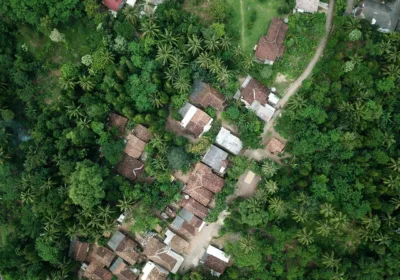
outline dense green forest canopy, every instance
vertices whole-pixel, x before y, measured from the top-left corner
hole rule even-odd
[[[74,236],[102,244],[115,228],[114,220],[120,213],[135,210],[134,232],[151,229],[160,221],[148,213],[154,209],[160,209],[179,196],[181,184],[169,181],[173,170],[187,171],[192,163],[198,161],[213,141],[220,126],[219,122],[195,144],[164,129],[168,118],[178,119],[177,110],[187,101],[193,80],[202,80],[214,86],[228,98],[228,105],[222,118],[238,127],[245,148],[259,148],[263,123],[250,111],[231,99],[238,87],[237,77],[250,74],[265,83],[271,80],[271,67],[256,64],[232,43],[239,34],[229,26],[229,11],[224,0],[214,0],[209,14],[215,15],[211,25],[182,9],[182,1],[169,1],[158,7],[154,15],[141,17],[137,9],[126,7],[113,19],[99,0],[46,1],[12,0],[0,3],[0,247],[0,274],[6,279],[74,279],[78,263],[71,262],[67,256],[70,238]],[[339,12],[324,55],[311,76],[289,102],[276,126],[276,130],[289,141],[286,150],[290,156],[281,168],[269,161],[259,163],[235,156],[226,177],[226,185],[208,219],[213,222],[225,207],[225,199],[234,189],[238,177],[248,168],[263,176],[254,198],[234,200],[222,233],[236,237],[225,247],[235,260],[234,266],[227,270],[221,279],[398,279],[400,260],[399,234],[400,182],[399,126],[400,34],[381,34],[367,22],[344,17]],[[125,144],[116,131],[107,125],[109,112],[117,112],[129,118],[128,128],[142,123],[155,135],[146,148],[147,155],[145,175],[156,180],[133,184],[114,172]],[[304,15],[292,20],[295,30],[303,29],[312,16]],[[203,275],[192,273],[183,279],[202,279]],[[286,46],[296,48],[295,38],[290,38]],[[307,49],[306,42],[301,41],[302,52]],[[212,117],[216,111],[207,110]]]

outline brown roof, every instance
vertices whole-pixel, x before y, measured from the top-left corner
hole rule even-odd
[[[269,28],[268,33],[266,36],[261,37],[258,43],[257,49],[255,54],[257,59],[259,59],[263,61],[267,60],[271,61],[275,61],[279,57],[281,57],[283,53],[285,48],[283,45],[288,27],[284,22],[282,18],[273,18]]]
[[[272,153],[274,154],[279,153],[283,151],[285,147],[285,144],[280,141],[276,138],[272,138],[267,145],[267,150]]]
[[[223,111],[226,106],[225,99],[226,101],[226,97],[220,93],[214,88],[212,87],[208,84],[203,83],[199,83],[199,87],[198,91],[193,99],[194,102],[199,104],[200,105],[205,108],[207,108],[210,106],[215,108],[216,110]]]
[[[178,235],[176,234],[174,234],[168,245],[171,248],[178,253],[181,254],[185,253],[187,248],[189,247],[189,243],[184,239]]]
[[[131,157],[124,153],[122,161],[118,164],[117,169],[118,173],[119,173],[126,178],[132,180],[132,181],[139,177],[144,171],[144,164],[140,161]]]
[[[110,116],[109,125],[112,127],[117,127],[120,134],[123,134],[125,129],[125,127],[127,123],[128,119],[122,116],[115,113],[111,113]]]
[[[209,268],[221,274],[224,273],[225,270],[228,264],[225,262],[211,255],[207,255],[206,262],[205,260],[205,265]]]
[[[195,216],[193,216],[191,220],[190,219],[189,224],[193,226],[194,228],[199,229],[203,223],[203,222],[204,221],[199,218]]]
[[[192,198],[187,199],[183,198],[182,199],[179,204],[183,207],[184,207],[197,216],[203,219],[208,215],[208,208],[198,202]]]
[[[267,103],[268,95],[270,91],[269,89],[264,86],[256,80],[252,78],[249,82],[246,86],[246,87],[241,90],[241,95],[244,100],[250,105],[252,104],[254,100],[258,101],[261,105],[265,105]]]
[[[133,131],[134,135],[140,139],[141,140],[145,142],[149,142],[152,138],[152,134],[147,128],[140,124],[136,125]]]
[[[202,110],[198,109],[189,122],[186,127],[187,130],[192,134],[193,134],[195,138],[199,137],[203,132],[206,125],[210,122],[212,118]]]
[[[174,209],[170,207],[166,207],[164,210],[164,211],[168,216],[170,218],[174,218],[176,217],[176,213]]]
[[[136,250],[137,246],[135,242],[126,236],[125,236],[123,240],[121,241],[116,249],[116,254],[126,261],[131,265],[134,265],[137,261],[139,259],[140,255]]]
[[[95,244],[93,244],[89,253],[86,259],[89,263],[94,261],[108,267],[116,256],[115,253],[108,249],[104,247],[99,246]]]
[[[126,138],[127,142],[124,151],[125,153],[134,158],[137,159],[140,157],[143,152],[145,148],[146,143],[134,135],[130,133],[131,134],[128,134]]]
[[[146,280],[166,280],[168,276],[168,272],[166,271],[162,268],[157,265],[155,265],[151,271],[147,276],[145,279]],[[140,279],[144,279],[144,277],[142,275]]]
[[[111,280],[112,278],[112,273],[108,270],[102,267],[102,264],[96,261],[92,261],[86,269],[83,276],[89,279],[96,280]]]
[[[85,260],[89,250],[89,243],[83,242],[79,242],[81,241],[74,239],[71,243],[71,256],[74,260],[82,262]]]
[[[160,265],[170,271],[173,269],[177,261],[175,258],[171,257],[168,253],[168,247],[156,238],[152,237],[154,238],[149,239],[144,249],[143,254],[147,256],[148,259]]]
[[[138,274],[137,276],[132,270],[131,271],[128,265],[122,261],[123,262],[120,262],[118,266],[114,268],[113,274],[117,276],[118,280],[135,280],[138,278]]]

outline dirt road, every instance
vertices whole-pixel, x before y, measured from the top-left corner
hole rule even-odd
[[[351,14],[353,10],[355,2],[355,0],[347,0],[347,6],[345,11],[347,14]]]

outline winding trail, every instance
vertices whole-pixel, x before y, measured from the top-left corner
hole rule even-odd
[[[240,0],[240,4],[241,20],[241,35],[242,49],[244,49],[244,35],[245,31],[244,18],[243,3],[243,0]]]

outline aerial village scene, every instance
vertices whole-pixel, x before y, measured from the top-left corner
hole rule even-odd
[[[400,279],[400,102],[400,0],[50,0],[40,4],[30,0],[12,1],[1,5],[0,138],[0,206],[3,212],[0,224],[0,280],[28,279],[33,280],[89,279],[98,280],[312,279],[342,280],[353,279]]]

